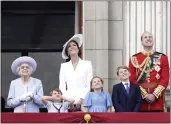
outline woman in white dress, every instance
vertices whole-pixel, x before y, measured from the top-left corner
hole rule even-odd
[[[59,77],[60,81],[59,87],[62,92],[64,96],[74,99],[75,101],[72,107],[71,105],[69,111],[81,111],[81,107],[83,100],[90,89],[90,82],[93,76],[92,65],[90,61],[83,60],[80,58],[81,52],[80,48],[83,42],[83,38],[82,34],[76,34],[64,44],[62,54],[62,58],[65,59],[69,59],[69,62],[62,63],[61,65]]]
[[[12,81],[11,82],[8,95],[7,101],[7,105],[10,107],[14,108],[14,112],[39,112],[39,107],[44,105],[42,104],[41,98],[43,95],[43,87],[41,81],[39,79],[31,77],[31,73],[32,75],[35,71],[37,67],[37,65],[36,61],[32,58],[27,56],[17,58],[12,64],[11,67],[13,73],[20,76],[21,77]]]

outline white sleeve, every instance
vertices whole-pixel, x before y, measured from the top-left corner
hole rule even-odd
[[[64,95],[66,91],[66,84],[65,71],[63,64],[61,64],[61,66],[59,74],[59,88],[62,92]]]
[[[84,99],[86,95],[90,90],[90,82],[93,77],[93,72],[92,65],[91,61],[87,61],[89,62],[88,65],[87,77],[86,78],[87,80],[85,86],[85,90],[82,97]]]

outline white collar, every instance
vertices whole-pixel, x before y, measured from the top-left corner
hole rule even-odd
[[[130,81],[126,82],[122,81],[122,85],[123,83],[124,87],[127,82],[129,87],[130,85]]]

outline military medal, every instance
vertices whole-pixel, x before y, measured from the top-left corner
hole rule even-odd
[[[157,59],[156,64],[160,65],[160,61],[161,60]]]
[[[156,60],[156,64],[160,65],[160,59],[158,57]]]
[[[160,59],[158,58],[153,58],[153,64],[155,65],[159,64],[157,65],[160,65]]]
[[[156,79],[159,80],[160,78],[160,76],[157,72],[156,77]]]
[[[153,58],[153,64],[156,65],[156,58]]]
[[[155,68],[156,71],[159,72],[161,68],[159,67],[161,66],[156,65]]]

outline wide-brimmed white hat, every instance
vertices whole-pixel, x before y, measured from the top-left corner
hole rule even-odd
[[[12,66],[11,64],[11,68],[12,72],[16,75],[19,75],[17,71],[17,69],[21,64],[25,63],[29,64],[32,68],[32,70],[33,68],[32,73],[34,73],[37,67],[37,63],[36,62],[33,58],[27,56],[24,56],[20,57],[13,61]]]
[[[77,42],[79,47],[81,47],[81,46],[83,42],[83,35],[81,34],[76,34],[71,38],[63,45],[62,56],[63,59],[68,59],[69,58],[66,53],[66,48],[69,42],[73,40]]]

